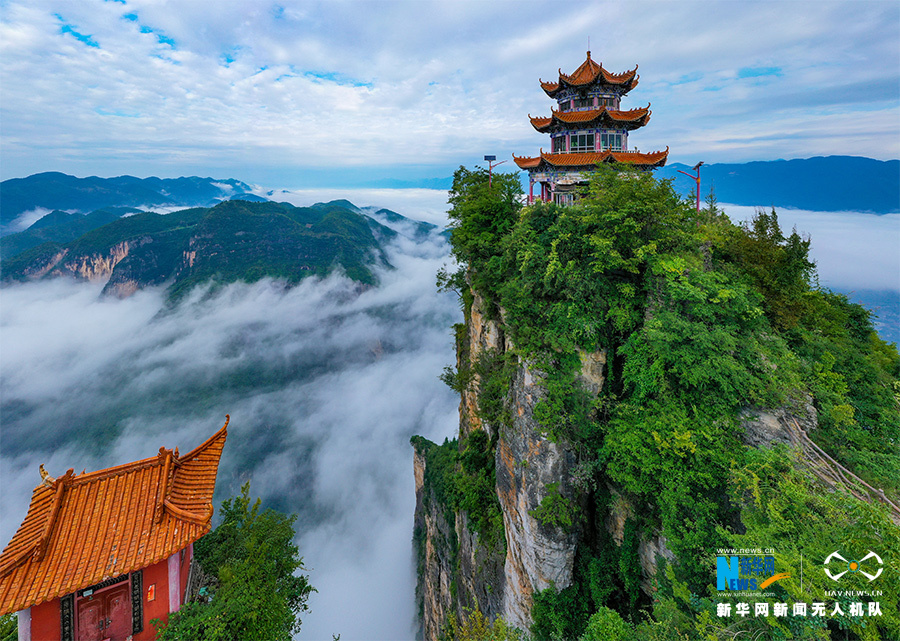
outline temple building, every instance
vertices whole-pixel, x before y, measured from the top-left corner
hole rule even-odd
[[[559,107],[548,117],[529,117],[535,130],[551,135],[550,152],[542,150],[537,157],[513,157],[519,168],[529,172],[529,204],[535,200],[535,184],[539,184],[541,200],[565,204],[573,202],[577,196],[578,186],[588,182],[589,174],[599,162],[626,163],[646,170],[664,166],[669,150],[644,153],[628,148],[628,133],[646,125],[651,115],[649,106],[624,111],[620,109],[622,97],[638,84],[637,65],[633,70],[617,74],[610,73],[591,58],[591,52],[587,51],[587,60],[570,75],[559,72],[558,82],[539,82],[547,95],[557,101]]]
[[[26,518],[0,556],[0,616],[17,611],[19,641],[149,641],[157,637],[151,619],[165,620],[185,602],[193,573],[193,543],[211,530],[212,501],[219,462],[227,434],[227,419],[225,425],[205,442],[186,455],[163,447],[155,457],[77,476],[72,469],[54,479],[41,467],[42,482],[34,489]]]

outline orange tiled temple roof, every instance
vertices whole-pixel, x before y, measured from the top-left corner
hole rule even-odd
[[[611,110],[603,106],[596,109],[564,112],[551,110],[552,115],[548,117],[529,117],[534,128],[538,131],[542,132],[555,122],[566,124],[580,124],[591,123],[595,121],[599,124],[625,123],[643,126],[649,121],[651,112],[649,106],[642,108],[637,108],[625,111]]]
[[[0,556],[0,615],[24,609],[117,576],[149,566],[172,555],[208,532],[213,511],[212,500],[219,462],[227,434],[228,419],[225,425],[205,442],[181,458],[177,451],[161,448],[155,457],[76,476],[71,468],[61,477],[53,479],[41,467],[42,483],[35,488],[25,520]]]
[[[605,84],[624,85],[627,92],[638,84],[637,66],[632,70],[617,74],[613,74],[591,59],[590,52],[588,50],[586,61],[572,73],[568,75],[559,70],[559,81],[555,83],[540,81],[542,87],[546,93],[552,97],[564,86],[582,87],[598,81]]]
[[[538,157],[517,157],[513,155],[514,162],[522,169],[534,169],[540,166],[542,162],[553,167],[586,167],[591,168],[600,162],[617,162],[645,166],[663,166],[668,158],[668,146],[666,150],[646,153],[636,152],[623,152],[611,151],[576,153],[546,153],[542,151]]]

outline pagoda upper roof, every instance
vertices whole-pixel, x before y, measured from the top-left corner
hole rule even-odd
[[[517,157],[513,155],[514,162],[522,169],[535,170],[543,168],[561,168],[591,170],[600,162],[615,162],[644,167],[660,167],[666,164],[668,153],[668,146],[666,150],[645,153],[628,151],[611,151],[575,153],[546,153],[541,150],[539,157]]]
[[[64,475],[54,479],[41,467],[42,483],[35,488],[25,519],[0,556],[0,615],[23,609],[151,565],[169,557],[209,532],[213,511],[212,500],[219,462],[227,434],[228,419],[225,425],[205,442],[186,455],[179,456],[178,451],[161,448],[155,457],[76,476],[71,468]]]
[[[632,70],[617,74],[612,73],[604,69],[601,64],[592,60],[588,50],[586,61],[571,74],[564,74],[560,68],[558,83],[540,81],[541,86],[550,97],[555,97],[558,92],[566,87],[581,88],[594,84],[616,85],[622,87],[626,93],[635,87],[638,83],[637,66]]]
[[[649,103],[647,107],[631,109],[626,111],[612,110],[608,109],[604,106],[594,109],[579,111],[563,111],[551,110],[552,115],[548,117],[529,117],[534,128],[540,132],[548,132],[554,124],[570,125],[575,124],[600,127],[623,127],[629,130],[636,129],[647,124],[650,118],[651,113]]]

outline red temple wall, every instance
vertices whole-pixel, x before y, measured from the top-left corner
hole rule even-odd
[[[143,609],[144,625],[141,633],[134,635],[134,641],[152,641],[156,636],[156,629],[150,622],[154,619],[159,619],[164,622],[168,622],[168,606],[169,602],[167,560],[166,559],[143,569]],[[154,590],[154,601],[148,601],[151,585]]]
[[[187,586],[192,557],[193,557],[193,544],[189,544],[187,548],[185,548],[183,556],[181,557],[180,576],[180,588],[179,601],[183,602]]]
[[[31,641],[51,641],[61,639],[61,625],[60,600],[57,598],[51,601],[45,602],[31,607]]]

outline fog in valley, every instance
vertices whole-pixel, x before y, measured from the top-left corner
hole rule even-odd
[[[410,436],[418,433],[437,441],[456,433],[458,398],[437,378],[444,366],[455,362],[451,325],[462,318],[455,295],[435,292],[435,272],[448,260],[446,241],[436,234],[418,244],[400,237],[388,250],[393,270],[379,270],[380,287],[365,290],[337,274],[323,280],[307,279],[291,290],[274,281],[232,285],[214,292],[199,288],[176,308],[168,310],[162,290],[142,291],[125,300],[99,297],[102,284],[59,279],[3,288],[0,312],[2,411],[0,530],[4,546],[24,517],[41,462],[54,477],[70,468],[95,470],[155,455],[160,445],[190,451],[218,429],[230,413],[231,423],[218,477],[216,502],[236,494],[246,479],[266,506],[297,514],[298,544],[317,594],[312,595],[299,638],[412,638],[414,631],[414,565],[411,542],[415,501]]]

